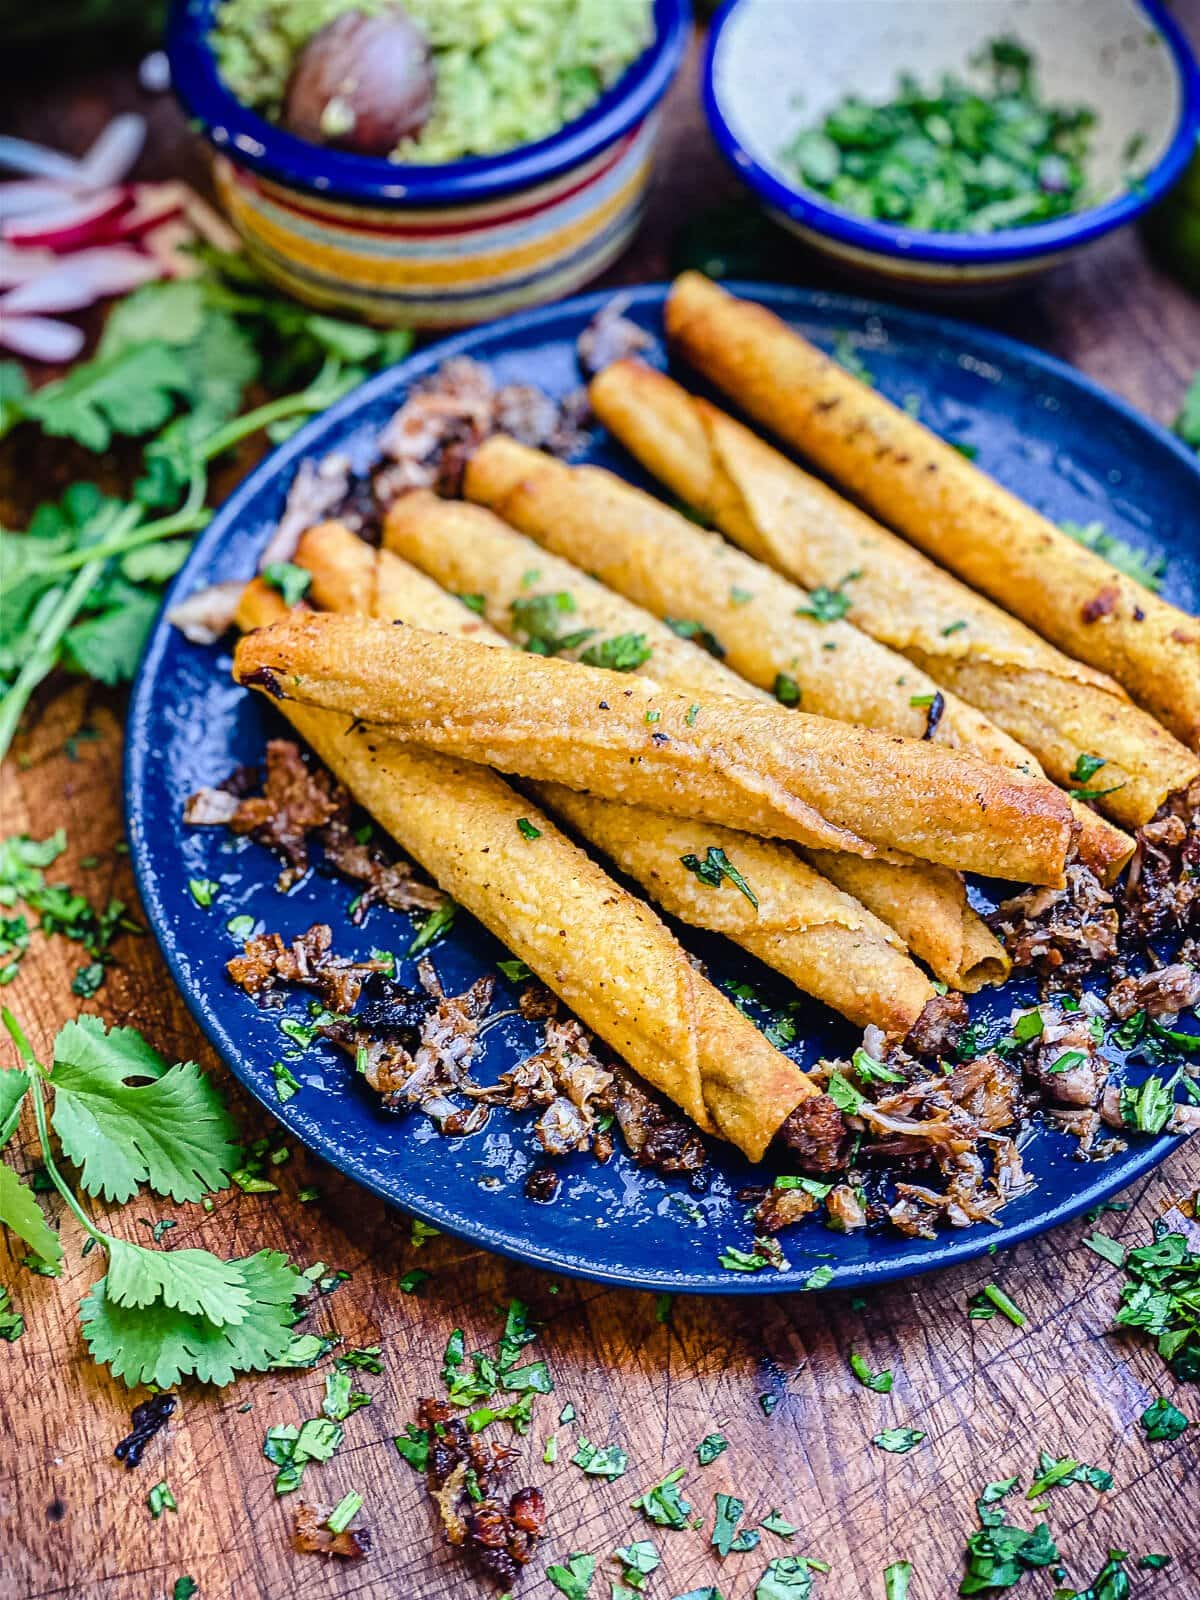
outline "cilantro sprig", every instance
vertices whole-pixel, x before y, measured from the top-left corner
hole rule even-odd
[[[327,407],[377,367],[402,358],[412,341],[408,333],[378,331],[310,311],[269,292],[241,256],[203,251],[206,270],[192,278],[145,285],[113,309],[94,358],[77,364],[66,376],[31,391],[17,363],[0,363],[0,437],[17,427],[34,428],[103,456],[118,438],[141,441],[142,471],[127,499],[118,499],[87,480],[71,485],[58,503],[40,506],[23,535],[0,533],[0,552],[8,588],[0,638],[0,757],[6,752],[34,690],[57,666],[113,685],[131,677],[159,607],[162,586],[183,564],[193,535],[206,524],[209,467],[245,439],[262,432],[276,443],[309,416]],[[275,395],[243,411],[249,392],[261,388]]]
[[[99,1020],[84,1016],[59,1031],[51,1072],[38,1061],[18,1021],[6,1009],[0,1015],[16,1047],[23,1067],[5,1075],[3,1134],[11,1134],[23,1099],[31,1100],[45,1174],[85,1233],[107,1256],[108,1270],[81,1303],[80,1318],[89,1352],[130,1387],[143,1383],[169,1388],[188,1376],[223,1386],[239,1372],[267,1370],[292,1344],[297,1300],[309,1286],[275,1250],[227,1261],[200,1249],[165,1251],[116,1238],[93,1223],[59,1169],[51,1136],[52,1126],[66,1158],[79,1168],[84,1193],[127,1200],[143,1185],[176,1199],[196,1199],[227,1185],[239,1153],[232,1141],[234,1126],[216,1092],[193,1063],[169,1066],[132,1028],[106,1032]],[[42,1270],[57,1276],[64,1257],[59,1237],[48,1225],[33,1192],[8,1165],[0,1162],[0,1220],[26,1242]]]

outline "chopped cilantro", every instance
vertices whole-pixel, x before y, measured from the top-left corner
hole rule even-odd
[[[968,1596],[1013,1587],[1028,1570],[1053,1566],[1059,1561],[1059,1553],[1044,1522],[1037,1524],[1033,1531],[1005,1523],[1001,1520],[986,1525],[968,1538],[966,1549],[966,1571],[959,1589],[959,1595]]]
[[[308,591],[312,582],[312,573],[302,567],[290,562],[269,563],[262,569],[261,576],[268,585],[274,588],[282,595],[285,605],[290,608],[296,606]]]
[[[860,1113],[862,1109],[868,1102],[858,1089],[854,1087],[844,1075],[836,1071],[831,1074],[825,1091],[838,1109],[848,1114],[855,1115]]]
[[[410,958],[420,954],[448,933],[454,922],[458,909],[458,904],[447,896],[441,905],[427,915],[410,945],[407,953]]]
[[[1141,1416],[1140,1421],[1149,1441],[1172,1441],[1178,1438],[1187,1430],[1189,1423],[1184,1414],[1164,1397],[1159,1396]]]
[[[670,1293],[660,1293],[655,1296],[655,1321],[660,1324],[667,1324],[670,1320],[674,1299],[674,1295]]]
[[[862,576],[858,570],[848,573],[837,587],[818,586],[808,593],[809,605],[796,608],[795,615],[809,617],[821,623],[831,623],[845,618],[851,609],[853,602],[844,589],[847,584]]]
[[[810,1600],[814,1591],[814,1574],[826,1573],[830,1570],[827,1563],[809,1557],[790,1556],[772,1559],[755,1587],[753,1600]]]
[[[398,1285],[402,1292],[407,1295],[415,1294],[420,1286],[430,1279],[431,1275],[429,1271],[422,1269],[411,1269],[399,1278]]]
[[[510,609],[512,624],[517,631],[525,635],[525,648],[532,653],[544,656],[551,656],[579,648],[594,636],[595,629],[587,628],[563,634],[558,633],[558,618],[576,611],[575,599],[567,590],[528,598],[519,598],[512,601]],[[534,573],[528,576],[535,582],[538,575]]]
[[[394,1446],[403,1459],[417,1472],[422,1474],[426,1471],[430,1449],[430,1442],[428,1432],[411,1423],[406,1425],[406,1433],[393,1439]]]
[[[661,720],[661,711],[658,709],[649,709],[645,715],[645,720],[647,724],[654,724]]]
[[[517,829],[526,840],[532,841],[542,837],[542,831],[526,818],[522,817],[517,820]]]
[[[587,1600],[589,1588],[595,1572],[596,1561],[593,1555],[578,1552],[569,1556],[566,1566],[553,1564],[546,1568],[546,1577],[569,1600]]]
[[[680,863],[702,883],[710,887],[719,888],[724,880],[728,880],[750,903],[757,911],[759,902],[755,894],[739,871],[731,864],[724,850],[710,845],[703,861],[693,853],[680,857]]]
[[[774,696],[779,703],[787,707],[797,707],[801,702],[802,692],[795,678],[783,673],[778,673],[775,678],[773,688]]]
[[[734,605],[739,606],[747,604],[754,598],[753,591],[737,586],[731,586],[729,593],[730,602]]]
[[[686,1474],[686,1469],[682,1467],[671,1471],[661,1480],[631,1502],[632,1508],[641,1511],[648,1520],[659,1526],[681,1530],[687,1527],[692,1513],[692,1506],[683,1498],[680,1485]]]
[[[652,651],[646,642],[645,635],[640,633],[625,633],[588,647],[579,658],[584,664],[619,672],[634,671],[651,659]]]
[[[628,1466],[628,1456],[620,1447],[612,1445],[601,1447],[594,1445],[585,1437],[580,1435],[575,1453],[571,1458],[572,1464],[578,1466],[587,1475],[613,1481],[624,1475]]]
[[[907,1453],[918,1446],[927,1436],[925,1432],[908,1427],[896,1427],[884,1430],[874,1436],[872,1442],[878,1447],[890,1453],[902,1454]]]
[[[213,900],[219,893],[221,886],[219,882],[209,879],[191,878],[188,882],[188,888],[196,905],[204,910],[211,907]]]
[[[346,1493],[325,1521],[325,1527],[334,1534],[343,1532],[362,1508],[364,1502],[362,1494],[352,1490]]]
[[[457,597],[466,608],[478,615],[483,615],[486,608],[486,596],[481,593],[459,593]]]
[[[889,1069],[873,1057],[865,1050],[860,1048],[855,1051],[851,1061],[851,1066],[859,1080],[867,1085],[875,1082],[892,1083],[905,1083],[904,1074]]]
[[[1166,566],[1165,559],[1140,550],[1118,537],[1107,532],[1102,522],[1096,521],[1083,525],[1068,521],[1060,524],[1062,531],[1078,542],[1102,557],[1113,567],[1154,593],[1160,593]]]
[[[271,1067],[276,1094],[281,1103],[286,1103],[300,1091],[301,1085],[294,1075],[286,1065],[280,1062],[274,1062]]]
[[[529,968],[522,960],[515,959],[501,960],[497,961],[497,967],[508,980],[515,983],[524,982],[531,978],[533,974]]]
[[[696,718],[702,707],[696,703],[691,703],[685,718],[686,725],[690,727],[695,725]]]
[[[756,1547],[760,1540],[760,1534],[754,1529],[737,1530],[744,1511],[744,1503],[739,1497],[719,1492],[715,1496],[715,1515],[711,1543],[722,1559],[732,1552],[743,1553]]]
[[[867,1388],[880,1393],[888,1393],[893,1389],[894,1375],[888,1370],[873,1374],[865,1358],[857,1352],[850,1352],[849,1363],[851,1370],[860,1383]]]
[[[665,622],[679,637],[692,641],[704,649],[715,658],[719,660],[724,658],[726,651],[712,632],[699,621],[666,617]]]
[[[728,1447],[728,1441],[721,1433],[713,1433],[706,1436],[696,1448],[697,1461],[700,1466],[707,1466],[717,1459]]]
[[[11,1309],[11,1300],[10,1293],[6,1288],[0,1287],[0,1340],[14,1344],[23,1334],[25,1330],[24,1317]]]
[[[255,919],[247,914],[239,914],[228,920],[226,927],[228,932],[236,939],[243,941],[249,938],[253,933],[255,925]]]
[[[769,1515],[761,1520],[759,1526],[764,1530],[783,1538],[792,1538],[798,1530],[797,1526],[790,1523],[778,1509],[773,1509]]]
[[[907,1600],[913,1568],[912,1563],[906,1560],[901,1560],[889,1564],[883,1572],[885,1600]]]
[[[178,1508],[170,1487],[165,1481],[160,1481],[149,1490],[147,1497],[147,1504],[152,1515],[156,1520],[166,1511],[177,1512]]]
[[[1028,1319],[1010,1297],[994,1283],[988,1283],[974,1296],[969,1300],[969,1315],[972,1320],[990,1320],[998,1311],[1017,1328],[1025,1328]]]

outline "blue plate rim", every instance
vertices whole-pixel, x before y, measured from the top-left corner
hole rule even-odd
[[[589,1265],[562,1251],[514,1238],[475,1216],[466,1221],[440,1203],[398,1198],[367,1166],[344,1152],[332,1157],[308,1138],[298,1115],[241,1071],[238,1045],[216,1011],[207,1011],[187,980],[172,937],[165,933],[168,912],[147,858],[143,800],[149,741],[145,726],[154,713],[154,672],[171,632],[165,613],[191,591],[193,571],[205,567],[227,532],[263,486],[300,460],[326,430],[393,389],[405,388],[447,359],[504,330],[520,334],[565,316],[587,321],[614,296],[603,290],[529,310],[431,343],[403,362],[372,377],[268,453],[220,506],[170,586],[140,662],[128,705],[123,762],[125,822],[136,885],[148,922],[172,978],[197,1025],[242,1087],[297,1139],[335,1169],[394,1206],[448,1234],[525,1265],[614,1287],[693,1294],[740,1295],[829,1292],[913,1277],[990,1256],[1074,1219],[1145,1177],[1186,1141],[1163,1136],[1128,1154],[1118,1167],[1097,1163],[1095,1180],[1036,1216],[1019,1223],[943,1233],[902,1257],[858,1262],[815,1291],[799,1280],[821,1264],[820,1252],[797,1248],[788,1273],[744,1273],[692,1270],[687,1275]],[[912,328],[970,336],[972,342],[1046,371],[1117,412],[1123,421],[1152,432],[1200,480],[1200,463],[1175,435],[1065,362],[1019,340],[955,318],[914,311],[864,297],[744,280],[726,280],[722,285],[740,297],[764,301],[782,315],[790,308],[813,307],[836,312],[848,321],[898,317]],[[633,308],[662,303],[671,285],[655,282],[626,292]]]
[[[682,61],[691,30],[691,0],[655,0],[656,37],[591,108],[549,137],[494,155],[438,164],[397,163],[322,147],[290,133],[243,105],[222,81],[208,40],[215,0],[172,0],[165,41],[176,94],[216,151],[274,181],[332,201],[392,206],[401,214],[406,207],[462,205],[498,198],[553,179],[593,158],[650,114],[668,90]]]
[[[729,126],[715,89],[715,60],[722,36],[741,0],[725,0],[711,24],[702,67],[702,96],[707,122],[720,151],[732,170],[760,196],[764,203],[793,222],[848,247],[893,260],[966,267],[1018,265],[1090,242],[1137,218],[1165,194],[1182,174],[1200,141],[1200,64],[1181,28],[1159,0],[1137,0],[1169,48],[1180,76],[1182,100],[1179,124],[1162,158],[1138,186],[1107,202],[1048,222],[981,235],[917,230],[855,216],[825,202],[811,192],[781,181],[744,148]]]

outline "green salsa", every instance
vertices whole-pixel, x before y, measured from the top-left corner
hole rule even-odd
[[[819,125],[804,129],[784,148],[782,159],[808,189],[855,215],[922,230],[984,234],[1044,222],[1080,209],[1086,202],[1086,165],[1095,112],[1086,106],[1051,106],[1040,99],[1033,56],[1017,40],[992,39],[978,64],[988,70],[989,88],[980,89],[949,73],[936,88],[924,88],[910,75],[901,76],[894,99],[879,106],[850,95],[833,108]]]

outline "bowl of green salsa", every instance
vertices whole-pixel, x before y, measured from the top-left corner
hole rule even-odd
[[[790,0],[730,0],[713,23],[705,70],[706,108],[715,137],[736,171],[756,191],[773,217],[811,246],[856,270],[915,285],[983,287],[1011,282],[1051,266],[1073,250],[1139,216],[1180,177],[1200,135],[1200,70],[1180,29],[1157,0]]]

